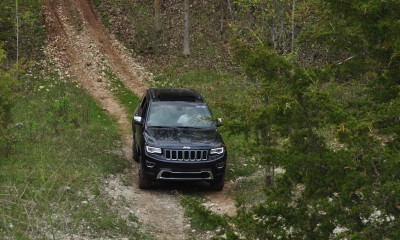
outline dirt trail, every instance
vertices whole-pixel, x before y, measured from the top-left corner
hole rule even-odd
[[[105,76],[104,69],[109,68],[114,72],[128,88],[140,97],[148,85],[143,81],[150,75],[144,69],[135,63],[122,45],[104,30],[93,9],[89,0],[49,0],[44,7],[47,28],[50,36],[46,50],[46,54],[56,62],[62,73],[74,76],[80,86],[89,92],[111,116],[115,117],[118,122],[120,130],[122,134],[123,150],[126,159],[131,160],[131,146],[132,142],[130,120],[125,110],[114,97],[109,86],[109,82]],[[122,175],[110,176],[105,183],[104,190],[114,199],[118,199],[117,196],[123,196],[125,202],[119,202],[115,200],[112,207],[126,209],[126,201],[132,209],[126,210],[135,212],[147,230],[159,239],[187,239],[189,225],[183,214],[183,210],[176,196],[168,190],[141,191],[137,189],[135,170],[124,173],[124,178],[133,179],[133,186],[125,186],[121,180]],[[225,191],[218,193],[209,193],[207,205],[217,212],[231,215],[235,213],[234,203],[229,196],[230,188],[229,184]]]

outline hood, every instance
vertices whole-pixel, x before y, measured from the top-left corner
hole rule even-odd
[[[145,137],[148,143],[153,143],[160,147],[171,146],[213,146],[222,144],[222,139],[220,135],[216,129],[205,129],[183,128],[148,128],[145,133]]]

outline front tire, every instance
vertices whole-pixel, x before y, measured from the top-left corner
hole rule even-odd
[[[133,137],[132,148],[132,158],[135,162],[139,162],[139,158],[138,153],[135,142],[134,138]]]
[[[144,172],[143,166],[143,162],[140,158],[139,164],[138,175],[138,185],[140,189],[147,189],[151,188],[152,184],[152,181],[147,178]]]
[[[210,188],[215,191],[222,191],[224,187],[225,178],[223,174],[222,176],[216,178],[212,181],[210,183]]]

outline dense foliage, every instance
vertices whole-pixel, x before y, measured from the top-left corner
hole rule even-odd
[[[7,63],[11,65],[15,60],[17,56],[17,48],[21,57],[27,59],[37,59],[44,41],[45,37],[41,14],[41,7],[42,1],[38,0],[23,1],[9,0],[2,0],[0,3],[0,42],[4,42],[4,49],[6,49],[8,54],[8,59]],[[18,30],[18,47],[17,44],[17,28]],[[16,20],[18,15],[18,21]],[[17,26],[17,21],[18,23],[18,29]]]
[[[12,149],[11,149],[13,138],[11,129],[13,121],[12,119],[11,112],[14,101],[16,84],[15,75],[10,70],[8,71],[2,66],[6,58],[6,54],[4,50],[0,47],[0,156],[6,155],[10,153]]]
[[[0,157],[9,154],[12,150],[12,146],[15,139],[13,132],[13,120],[11,111],[16,99],[16,93],[19,88],[17,80],[20,73],[26,66],[27,61],[37,58],[42,53],[41,48],[44,38],[43,29],[40,16],[41,4],[40,0],[30,1],[23,1],[5,0],[0,2]],[[19,63],[16,63],[18,54]]]
[[[249,211],[243,209],[236,218],[237,224],[249,238],[276,239],[344,239],[395,239],[399,234],[400,217],[399,144],[399,72],[400,6],[397,1],[325,1],[321,3],[308,2],[309,6],[331,20],[313,25],[310,31],[308,22],[303,25],[304,30],[298,40],[298,45],[304,47],[308,45],[327,50],[323,54],[324,61],[304,64],[300,54],[283,56],[269,42],[247,36],[242,31],[234,44],[234,50],[237,58],[249,78],[259,83],[260,87],[251,108],[246,131],[256,133],[260,140],[258,146],[265,154],[260,154],[267,164],[282,167],[286,172],[277,178],[275,187],[267,190],[264,202]],[[326,35],[335,37],[334,43],[324,41]],[[241,129],[233,123],[232,130]]]

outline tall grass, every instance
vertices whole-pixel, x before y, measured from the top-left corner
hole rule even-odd
[[[17,123],[14,130],[18,136],[13,155],[0,160],[0,238],[23,239],[37,238],[42,239],[84,238],[82,237],[99,238],[103,237],[116,238],[128,237],[141,238],[145,237],[140,233],[137,218],[133,217],[125,219],[119,214],[117,209],[111,209],[108,200],[103,190],[104,178],[109,175],[120,172],[127,167],[122,155],[120,137],[116,123],[84,92],[70,79],[62,80],[55,74],[47,74],[35,79],[34,74],[25,80],[23,88],[27,90],[25,94],[21,96],[14,109],[14,118]]]

